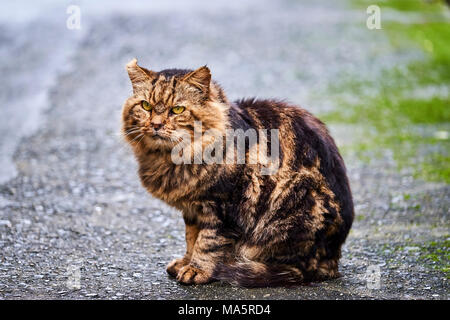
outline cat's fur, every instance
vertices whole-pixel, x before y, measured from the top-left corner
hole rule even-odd
[[[217,83],[212,81],[209,69],[204,66],[194,71],[173,69],[154,72],[138,66],[135,59],[126,65],[133,87],[133,96],[126,101],[123,110],[123,131],[134,152],[139,165],[139,173],[143,186],[153,195],[181,211],[186,225],[186,237],[187,249],[184,257],[173,261],[167,266],[167,272],[182,284],[200,284],[220,280],[248,287],[292,285],[338,277],[338,261],[341,255],[341,246],[345,240],[353,221],[353,202],[344,164],[336,146],[323,123],[302,108],[278,101],[247,99],[231,103]],[[241,164],[174,164],[170,156],[172,148],[178,140],[174,130],[183,129],[193,132],[193,123],[202,120],[203,130],[214,128],[222,132],[229,128],[246,130],[250,128],[279,129],[280,149],[280,168],[273,175],[261,175],[259,165]],[[177,105],[186,106],[185,111],[178,115],[171,114],[170,109]],[[140,106],[141,99],[147,101],[154,107],[150,113]],[[156,137],[153,126],[162,126]]]

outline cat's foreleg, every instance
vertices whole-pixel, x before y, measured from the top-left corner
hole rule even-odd
[[[196,224],[190,224],[186,223],[185,229],[186,251],[185,255],[181,258],[175,259],[170,262],[167,267],[166,270],[169,275],[176,278],[181,268],[189,264],[194,248],[195,243],[197,239],[199,233],[199,229]]]
[[[212,281],[212,275],[217,263],[221,262],[226,254],[233,245],[233,241],[224,236],[221,230],[222,223],[214,216],[208,216],[199,219],[198,225],[200,229],[193,250],[190,262],[179,270],[176,280],[183,284],[204,284]]]

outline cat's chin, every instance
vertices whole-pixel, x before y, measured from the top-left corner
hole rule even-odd
[[[166,136],[168,135],[160,134],[157,133],[153,135],[152,134],[151,139],[152,139],[156,141],[165,142],[169,142],[171,141],[170,137]]]
[[[160,148],[164,148],[169,149],[173,147],[174,145],[173,141],[169,137],[162,135],[158,134],[154,134],[156,135],[148,136],[147,141],[154,146]]]
[[[153,134],[155,135],[150,136],[151,139],[158,140],[158,141],[163,140],[167,140],[167,138],[158,134]]]

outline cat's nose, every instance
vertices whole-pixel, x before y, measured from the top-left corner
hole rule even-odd
[[[152,123],[152,125],[155,130],[159,130],[162,126],[162,123]]]
[[[155,130],[159,130],[162,126],[163,120],[164,120],[161,115],[154,115],[151,120],[151,123],[154,129]]]

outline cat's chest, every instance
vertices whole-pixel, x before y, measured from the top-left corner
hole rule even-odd
[[[154,196],[172,205],[184,201],[192,201],[200,197],[211,183],[211,176],[214,170],[212,166],[193,164],[174,164],[170,157],[150,155],[139,159],[139,176],[144,187]]]

